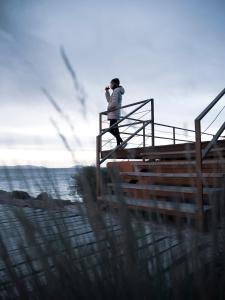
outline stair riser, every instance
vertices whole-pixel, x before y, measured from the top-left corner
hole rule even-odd
[[[155,207],[148,208],[150,207],[143,205],[138,205],[128,204],[127,207],[132,210],[136,210],[145,211],[149,213],[158,213],[169,216],[184,217],[196,217],[196,214],[189,212],[184,212],[179,210],[172,210]],[[114,202],[105,201],[105,204],[111,208],[118,209],[120,208],[120,205],[118,203]]]
[[[149,172],[168,173],[184,173],[186,172],[191,173],[195,173],[196,169],[195,165],[191,164],[164,165],[160,165],[156,163],[143,163],[143,165],[140,161],[138,164],[134,162],[135,163],[129,162],[118,162],[120,163],[115,162],[111,162],[107,164],[107,168],[112,168],[117,170],[119,172],[125,172],[140,171],[145,170],[145,172]],[[225,164],[217,163],[204,163],[202,168],[203,172],[207,173],[208,172],[218,172],[225,173]]]
[[[163,161],[166,160],[170,161],[171,160],[178,160],[176,159],[183,160],[193,160],[195,159],[195,155],[194,153],[190,153],[182,154],[184,153],[174,154],[159,154],[155,153],[153,154],[144,154],[143,157],[150,160],[159,159]],[[225,161],[225,149],[224,151],[216,152],[211,153],[207,155],[207,159],[219,159],[223,158]]]
[[[120,172],[132,172],[134,169],[133,164],[130,162],[110,162],[107,164],[107,168],[110,169],[114,169]]]
[[[190,165],[186,165],[178,166],[180,165],[175,166],[163,165],[164,166],[150,165],[138,165],[134,166],[134,171],[148,172],[165,173],[194,173],[196,172],[196,168],[194,166]],[[207,166],[203,166],[202,171],[205,173],[225,173],[225,166],[219,165],[210,165],[208,164]]]
[[[159,158],[163,160],[164,159],[191,159],[195,159],[195,153],[181,153],[174,155],[176,154],[157,154],[157,150],[153,151],[151,149],[152,153],[148,154],[148,151],[146,155],[146,149],[141,148],[143,149],[137,150],[129,150],[131,151],[125,150],[121,150],[116,153],[112,154],[114,155],[109,158],[114,159],[128,159],[126,158],[133,159],[141,159],[144,157],[152,159]],[[213,158],[224,158],[225,160],[225,151],[223,150],[224,151],[219,150],[218,152],[215,151],[208,153],[207,157],[208,159]],[[107,151],[102,153],[102,158],[110,152]],[[172,152],[175,149],[171,149]]]
[[[153,212],[158,213],[169,216],[185,217],[189,216],[192,217],[196,217],[196,214],[192,213],[185,213],[178,210],[176,211],[166,209],[158,208],[149,208],[143,205],[128,205],[128,208],[132,209],[145,210],[149,212]]]
[[[123,191],[126,196],[129,197],[134,198],[151,199],[159,198],[157,199],[164,198],[171,198],[172,201],[175,198],[183,199],[184,203],[185,202],[187,198],[187,201],[191,199],[195,199],[196,195],[193,193],[184,192],[166,191],[161,190],[153,191],[146,190],[142,189],[143,190],[137,189],[129,189],[123,188]],[[208,203],[209,196],[208,198],[208,194],[204,194],[203,197]],[[113,191],[113,189],[110,190]]]
[[[122,182],[128,183],[132,183],[132,181],[137,181],[138,184],[150,184],[169,185],[190,186],[195,187],[196,185],[196,178],[184,178],[186,177],[181,178],[177,177],[173,178],[169,177],[157,177],[139,176],[127,175],[123,175],[121,176]],[[221,186],[222,182],[222,180],[217,178],[212,178],[208,177],[203,179],[204,186],[209,187],[217,187]]]
[[[179,144],[173,145],[173,144],[161,146],[152,147],[138,148],[119,150],[115,153],[114,152],[114,157],[117,158],[126,159],[137,158],[135,159],[141,158],[143,157],[143,153],[153,152],[157,153],[158,152],[179,151],[184,151],[195,150],[195,143],[185,143],[183,144]],[[220,150],[221,151],[221,148],[225,148],[225,140],[221,140],[217,142],[217,146]],[[103,157],[109,153],[109,151],[104,151],[101,153]],[[204,142],[203,141],[202,146],[203,149],[207,146],[208,142]],[[209,141],[210,141],[212,137],[210,135],[209,137]],[[213,152],[211,152],[207,155],[212,155]]]
[[[169,210],[165,209],[157,208],[150,208],[146,206],[142,205],[128,205],[127,207],[132,210],[136,210],[145,211],[149,213],[154,213],[152,212],[159,214],[170,216],[175,216],[179,218],[184,217],[197,217],[196,214],[192,213],[185,213],[178,210],[176,211]],[[118,208],[119,206],[118,204],[114,203],[109,205],[114,208]]]
[[[134,198],[134,199],[138,197],[139,198],[147,201],[145,202],[148,203],[149,199],[151,199],[153,198],[158,201],[165,200],[173,202],[181,203],[196,204],[196,199],[195,195],[192,195],[192,197],[187,197],[189,198],[180,195],[178,196],[171,196],[169,197],[168,195],[164,196],[158,195],[149,194],[148,192],[144,193],[138,192],[128,192],[124,191],[124,195],[125,197]],[[209,205],[211,204],[210,200],[204,197],[203,202],[204,205]]]

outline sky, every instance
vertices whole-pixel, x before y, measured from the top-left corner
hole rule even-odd
[[[210,1],[206,0],[137,0],[121,1],[81,0],[0,0],[0,165],[26,164],[41,165],[52,167],[67,167],[77,164],[93,164],[95,160],[95,142],[98,131],[98,113],[106,109],[104,89],[113,77],[119,77],[125,89],[123,105],[149,98],[155,98],[155,118],[157,122],[193,129],[195,118],[225,86],[225,0]],[[66,55],[75,73],[75,83],[63,60],[62,53]],[[81,98],[85,100],[85,108],[81,102]]]

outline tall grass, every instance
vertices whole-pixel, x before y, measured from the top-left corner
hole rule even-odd
[[[224,299],[225,260],[224,253],[225,240],[224,229],[224,218],[211,223],[212,227],[208,233],[203,233],[168,224],[161,225],[145,219],[141,216],[131,214],[121,196],[120,183],[116,175],[112,174],[109,179],[117,185],[116,192],[121,201],[116,213],[112,211],[103,211],[95,200],[95,184],[90,175],[95,171],[93,167],[80,169],[76,177],[76,184],[80,186],[79,192],[84,201],[65,209],[34,210],[30,208],[23,208],[8,206],[2,206],[1,210],[0,249],[0,285],[1,289],[0,294],[2,299],[151,299]],[[107,173],[105,180],[109,180]]]

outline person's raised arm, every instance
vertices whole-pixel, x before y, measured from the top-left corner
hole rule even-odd
[[[110,98],[109,87],[106,87],[105,90],[105,94],[107,102],[111,101],[110,100]]]

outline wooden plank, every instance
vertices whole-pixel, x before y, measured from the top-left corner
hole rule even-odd
[[[159,166],[164,165],[168,166],[170,165],[174,166],[181,165],[181,166],[186,165],[191,165],[196,166],[196,162],[191,160],[190,161],[186,160],[181,160],[183,161],[178,160],[174,160],[172,161],[154,161],[156,162],[149,161],[145,162],[141,161],[136,161],[130,162],[134,165],[144,165]],[[225,164],[225,160],[224,162],[220,160],[210,159],[212,160],[205,160],[203,161],[203,165],[221,165],[221,163]]]
[[[189,198],[194,199],[196,194],[196,187],[171,186],[147,184],[134,184],[122,183],[120,186],[123,190],[126,195],[130,197],[136,197],[141,198],[148,199],[152,197],[170,197]],[[203,189],[203,193],[204,197],[208,199],[208,198],[212,193],[216,193],[221,192],[221,188],[212,188],[206,187]],[[113,191],[114,187],[114,184],[109,184]]]
[[[151,177],[169,177],[176,178],[185,177],[192,178],[197,176],[196,173],[165,173],[143,172],[120,172],[121,176],[128,175],[132,176]],[[203,173],[202,176],[206,178],[208,177],[217,178],[221,178],[223,177],[223,173]]]
[[[178,151],[160,152],[148,152],[140,153],[140,154],[142,157],[155,159],[157,158],[163,160],[171,160],[175,158],[176,159],[195,159],[195,151],[193,150],[187,151],[181,150],[183,151]],[[210,158],[217,158],[217,157],[221,158],[221,157],[225,158],[225,148],[215,148],[217,149],[212,149],[207,156],[208,160]]]
[[[133,198],[125,197],[124,199],[127,204],[130,205],[134,206],[143,207],[159,211],[167,211],[167,213],[174,214],[180,213],[183,214],[195,214],[197,210],[196,204],[189,203],[169,202],[171,201],[162,200],[148,199],[147,201],[143,199],[139,198]],[[109,195],[111,196],[106,196],[105,198],[107,201],[118,202],[117,197],[115,196]],[[204,205],[204,210],[205,212],[211,209],[211,205]]]
[[[132,175],[121,174],[121,179],[124,183],[137,184],[155,184],[160,185],[191,186],[195,186],[196,184],[196,176],[179,176],[179,173],[178,173],[171,176],[150,176]],[[212,187],[220,187],[222,183],[222,177],[220,173],[217,174],[221,176],[219,177],[203,177],[202,180],[205,186]],[[142,174],[147,174],[144,172],[139,172]],[[167,173],[163,174],[166,175]]]
[[[195,150],[184,150],[176,151],[172,150],[174,151],[162,151],[164,152],[156,151],[151,151],[147,152],[147,151],[140,154],[143,155],[173,155],[186,154],[195,153]],[[225,151],[225,147],[217,147],[219,148],[215,148],[210,151],[211,152]]]

